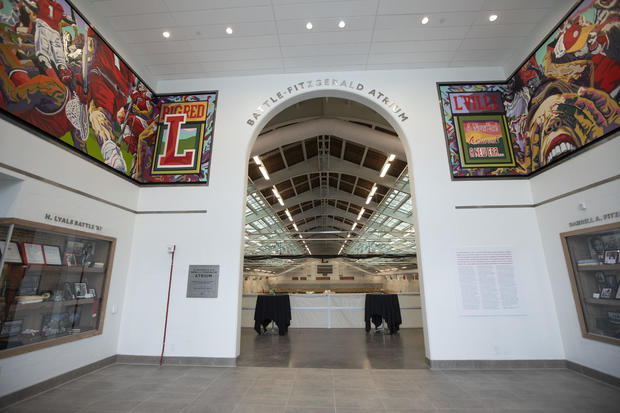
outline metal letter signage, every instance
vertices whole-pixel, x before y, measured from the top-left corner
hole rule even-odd
[[[219,265],[189,265],[188,277],[187,292],[186,297],[191,298],[217,298],[218,294]]]

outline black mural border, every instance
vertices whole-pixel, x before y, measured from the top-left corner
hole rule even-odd
[[[580,147],[574,151],[558,159],[552,163],[544,166],[535,171],[525,175],[482,176],[454,176],[452,170],[452,166],[450,162],[450,150],[447,131],[444,124],[445,114],[443,106],[440,87],[442,86],[477,85],[507,85],[508,81],[518,73],[518,72],[536,52],[555,32],[578,7],[582,4],[584,0],[577,0],[575,3],[556,25],[552,29],[534,48],[532,52],[525,58],[507,78],[505,81],[470,81],[448,82],[436,82],[436,86],[438,95],[438,100],[441,112],[441,122],[444,133],[446,148],[449,174],[452,181],[457,181],[502,180],[513,180],[530,179],[545,171],[562,164],[580,154],[602,143],[608,141],[612,136],[617,134],[620,129],[619,127],[586,144]]]
[[[31,124],[12,113],[4,109],[0,109],[0,117],[28,132],[53,144],[77,155],[88,162],[114,174],[128,182],[141,187],[166,186],[194,186],[198,185],[205,186],[209,185],[210,174],[213,156],[213,143],[215,136],[215,114],[219,97],[218,91],[185,92],[177,94],[157,94],[150,86],[116,50],[74,4],[71,0],[64,0],[84,21],[97,35],[128,68],[140,82],[146,86],[154,97],[157,99],[157,104],[160,97],[199,94],[216,94],[216,107],[214,111],[214,117],[213,136],[209,163],[209,167],[205,181],[183,182],[140,182],[89,155],[43,130]]]

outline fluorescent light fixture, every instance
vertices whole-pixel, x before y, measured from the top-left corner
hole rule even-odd
[[[262,161],[260,159],[258,155],[257,155],[253,156],[253,158],[254,162],[258,165],[262,165]]]
[[[351,234],[349,233],[347,236],[347,238],[350,238]]]
[[[385,177],[386,174],[391,165],[389,162],[386,162],[383,167],[381,171],[380,176],[381,178]]]
[[[395,154],[390,154],[387,161],[390,162],[394,161],[395,157]]]
[[[422,20],[421,21],[422,24],[424,25],[428,23],[429,22],[429,18],[428,16],[424,16]]]
[[[231,34],[233,33],[233,29],[231,27],[227,27],[225,31],[226,31],[226,33],[230,35]]]
[[[170,36],[171,35],[169,31],[164,31],[162,34],[163,37],[165,38],[169,38]]]
[[[285,212],[290,221],[292,222],[294,221],[290,212],[287,208],[285,211]]]
[[[307,22],[306,27],[306,29],[311,30],[313,28],[313,24],[311,22]]]
[[[296,223],[293,223],[293,226],[296,231],[299,231],[297,226]]]
[[[493,22],[497,20],[498,16],[497,14],[491,14],[489,17],[489,21]]]
[[[364,203],[367,205],[371,202],[372,198],[372,197],[370,194],[367,198],[366,202]]]
[[[356,228],[357,224],[357,222],[355,222],[352,226],[351,230],[354,230]]]
[[[342,20],[338,23],[338,27],[340,28],[344,28],[346,26],[346,22],[343,20]]]
[[[284,203],[282,198],[274,184],[273,188],[272,186],[272,191],[278,201],[281,206],[284,206]]]
[[[259,169],[265,180],[269,180],[270,178],[265,167],[262,164],[261,166],[260,164]]]
[[[370,197],[374,196],[375,192],[376,194],[377,189],[377,185],[375,184],[374,184],[369,194]]]
[[[302,239],[303,239],[302,235],[300,234],[299,233],[299,238]]]
[[[365,211],[365,208],[362,208],[359,213],[357,217],[357,220],[360,220]]]

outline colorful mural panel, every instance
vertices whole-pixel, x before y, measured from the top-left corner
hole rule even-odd
[[[620,128],[620,0],[583,0],[507,82],[498,84],[438,84],[452,173],[453,177],[527,176],[569,155],[595,141],[611,135]],[[505,118],[515,157],[515,166],[493,166],[489,164],[472,164],[471,159],[465,159],[457,123],[470,113],[501,113]],[[501,97],[501,105],[494,103],[493,96]]]
[[[173,182],[207,182],[209,175],[217,93],[212,92],[202,94],[174,96],[160,96],[159,113],[157,123],[158,127],[157,132],[150,135],[149,139],[140,152],[144,176],[150,182],[168,183]]]
[[[159,117],[159,99],[65,0],[0,0],[0,108],[11,117],[19,119],[21,125],[38,129],[46,136],[59,141],[88,157],[104,164],[113,170],[140,183],[206,182],[208,178],[208,159],[204,167],[204,149],[194,157],[201,168],[183,171],[162,172],[156,177],[150,173],[150,165],[143,164],[149,159],[139,155],[153,153],[154,137]],[[209,136],[211,140],[213,127],[211,122]],[[181,100],[186,97],[167,97]]]

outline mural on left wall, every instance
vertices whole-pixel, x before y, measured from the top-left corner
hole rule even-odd
[[[152,153],[158,126],[159,99],[68,3],[62,0],[0,0],[0,108],[39,130],[140,183],[208,182],[208,170],[178,172],[153,176],[150,172],[151,167],[139,156],[141,152]],[[213,114],[216,94],[210,99]],[[198,158],[206,156],[202,150]],[[210,157],[210,145],[206,154]],[[214,130],[211,123],[210,134]]]

